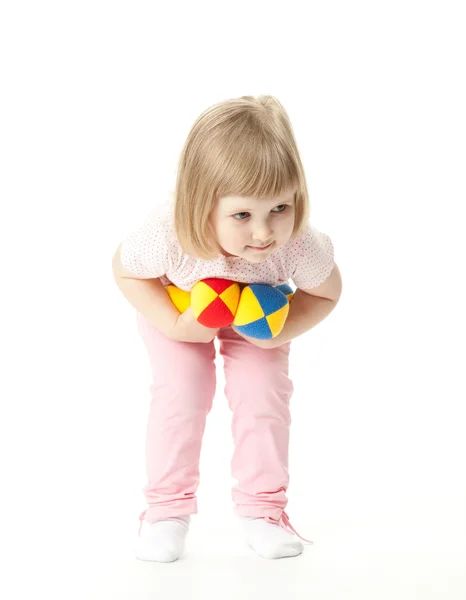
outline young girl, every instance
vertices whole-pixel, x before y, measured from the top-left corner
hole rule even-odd
[[[236,514],[242,520],[248,545],[260,556],[271,559],[299,555],[304,549],[285,512],[288,485],[289,407],[293,386],[287,372],[291,341],[324,319],[334,309],[341,292],[341,280],[330,238],[308,224],[309,202],[304,172],[288,115],[278,100],[271,96],[243,97],[218,103],[205,111],[194,123],[181,154],[174,196],[122,242],[114,256],[113,271],[120,290],[137,312],[139,330],[149,354],[153,378],[146,444],[147,485],[144,489],[148,507],[140,516],[137,558],[168,563],[177,560],[182,553],[192,514],[197,513],[196,491],[199,483],[199,460],[205,424],[215,393],[215,336],[224,360],[227,399],[233,415],[232,428],[235,449],[231,464],[233,476],[239,483],[231,490]],[[189,292],[197,281],[211,277],[228,279],[242,284],[263,283],[275,286],[292,280],[297,288],[284,328],[278,336],[268,341],[247,338],[231,326],[211,330],[197,323],[190,308],[180,316],[163,287],[170,283]]]

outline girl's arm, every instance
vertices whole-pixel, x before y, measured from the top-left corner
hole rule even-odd
[[[115,253],[112,263],[112,268],[115,281],[120,290],[133,307],[161,332],[170,337],[176,322],[179,316],[179,312],[172,303],[159,278],[153,279],[138,279],[129,271],[123,266],[120,256],[120,246]]]
[[[120,290],[133,307],[163,334],[172,339],[179,341],[198,343],[206,343],[211,341],[219,330],[207,328],[198,323],[189,309],[182,316],[174,305],[159,278],[143,279],[138,279],[120,263],[120,246],[113,257],[112,266],[115,280]]]

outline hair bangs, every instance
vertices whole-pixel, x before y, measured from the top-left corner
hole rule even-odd
[[[225,149],[225,144],[218,152],[219,160],[222,170],[217,190],[218,196],[236,195],[261,199],[277,196],[287,189],[298,186],[299,180],[299,175],[296,164],[285,147],[278,146],[275,140],[268,141],[264,136],[259,139],[253,134],[249,136],[240,136],[230,142]]]

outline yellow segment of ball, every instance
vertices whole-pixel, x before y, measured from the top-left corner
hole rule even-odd
[[[191,303],[193,310],[194,315],[197,319],[201,314],[219,295],[209,286],[203,281],[200,281],[193,287],[192,292],[192,298]]]
[[[274,338],[280,333],[283,328],[289,312],[289,303],[281,308],[275,312],[267,316],[266,319]]]
[[[240,297],[240,289],[239,284],[235,283],[230,286],[223,292],[220,295],[220,297],[234,316],[237,310]]]
[[[190,306],[191,302],[191,293],[181,289],[172,284],[168,285],[165,288],[172,302],[178,310],[181,313],[185,312]]]
[[[258,320],[264,317],[265,314],[261,306],[254,293],[250,287],[246,287],[242,292],[234,321],[234,326],[241,326]]]

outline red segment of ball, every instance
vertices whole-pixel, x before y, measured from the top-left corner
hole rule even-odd
[[[229,280],[218,278],[208,278],[201,281],[208,286],[219,295],[229,288],[235,283]]]
[[[213,328],[222,327],[230,325],[234,319],[234,315],[225,304],[222,299],[218,297],[206,307],[197,319],[202,325]]]

